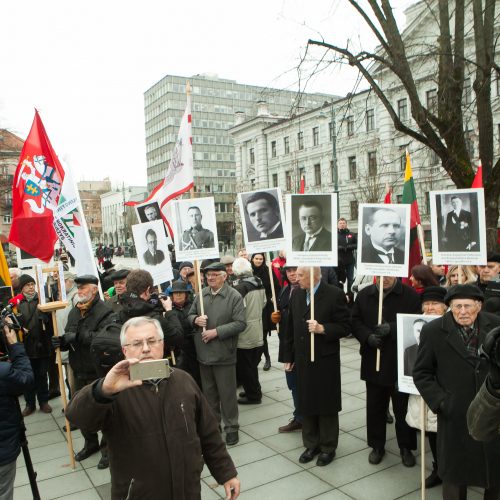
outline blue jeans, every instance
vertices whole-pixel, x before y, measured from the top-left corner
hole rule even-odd
[[[14,482],[16,474],[16,459],[10,463],[0,466],[0,500],[13,500]]]
[[[297,377],[297,373],[295,368],[289,372],[285,372],[288,389],[292,392],[292,396],[294,404],[294,410],[293,415],[294,419],[300,423],[302,423],[303,419],[298,410]]]

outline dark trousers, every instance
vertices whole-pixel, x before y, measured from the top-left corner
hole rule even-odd
[[[294,409],[293,416],[296,421],[302,423],[303,419],[298,409],[298,400],[297,377],[297,373],[295,367],[291,372],[285,372],[286,377],[287,385],[292,394],[293,401],[294,405]]]
[[[350,293],[352,285],[354,281],[354,271],[355,265],[354,263],[350,264],[339,264],[337,268],[336,267],[338,280],[342,283],[345,283],[347,280],[347,292]]]
[[[47,375],[49,358],[29,358],[34,376],[34,386],[29,390],[24,393],[26,405],[32,408],[36,408],[36,399],[38,399],[39,406],[40,405],[48,402],[49,397],[48,382]]]
[[[443,500],[467,500],[467,486],[463,485],[458,485],[451,483],[443,483],[442,488],[442,494]],[[498,500],[500,497],[500,488],[496,487],[497,488],[485,489],[483,499],[486,500]]]
[[[58,366],[56,362],[56,358],[55,351],[51,349],[51,354],[49,358],[48,368],[49,386],[49,393],[55,393],[59,392],[59,379]]]
[[[261,388],[258,375],[258,365],[260,361],[262,350],[262,346],[250,349],[237,349],[237,354],[236,375],[239,382],[243,387],[246,397],[250,400],[261,400],[262,396]]]
[[[417,445],[416,431],[407,424],[405,419],[407,411],[408,401],[408,394],[401,393],[393,386],[384,386],[366,382],[367,441],[369,446],[373,448],[382,449],[385,447],[386,437],[386,417],[389,406],[389,401],[392,400],[395,419],[396,436],[399,447],[408,449],[415,450]]]
[[[321,452],[330,453],[335,451],[338,445],[339,429],[339,424],[338,413],[335,414],[327,415],[303,416],[302,423],[302,433],[303,443],[306,448],[313,449],[319,449]]]
[[[426,432],[426,434],[428,438],[429,443],[433,458],[434,463],[438,464],[437,463],[437,432]]]
[[[263,331],[263,346],[259,349],[262,349],[260,351],[261,355],[263,352],[265,359],[265,360],[270,362],[270,356],[268,346],[268,341],[267,339],[269,332],[265,331]]]

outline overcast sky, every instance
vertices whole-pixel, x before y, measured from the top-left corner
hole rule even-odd
[[[64,163],[71,167],[77,180],[101,179],[108,175],[115,183],[146,184],[146,172],[143,93],[166,74],[187,76],[207,72],[242,83],[295,90],[299,87],[297,67],[309,38],[319,39],[345,46],[347,40],[371,49],[375,42],[346,0],[258,0],[243,2],[225,0],[180,2],[149,0],[141,2],[125,0],[52,0],[44,2],[37,0],[18,0],[3,4],[0,37],[2,52],[0,87],[0,128],[7,128],[24,139],[29,131],[36,106],[39,111],[55,150]],[[334,67],[309,80],[306,90],[343,95],[352,90],[357,74]],[[310,69],[323,51],[310,49]],[[392,3],[399,8],[412,4],[413,0],[397,0]]]

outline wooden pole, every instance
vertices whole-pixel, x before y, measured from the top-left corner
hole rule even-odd
[[[268,268],[270,281],[272,296],[273,309],[275,313],[276,312],[278,311],[277,305],[276,294],[273,275],[272,262],[270,258],[270,254],[271,253],[267,252]],[[279,334],[279,325],[280,324],[276,323],[276,330]]]
[[[422,261],[424,265],[427,265],[427,259],[425,246],[424,235],[423,229],[421,224],[417,224],[417,233],[421,249],[422,257]]]
[[[380,275],[379,282],[379,292],[378,315],[378,323],[376,324],[381,324],[382,320],[382,315],[383,297],[383,293],[384,277]],[[376,371],[379,372],[380,370],[380,360],[381,352],[379,348],[377,348],[376,361]]]
[[[426,474],[425,465],[425,437],[426,425],[427,407],[424,398],[420,397],[420,407],[421,429],[421,490],[421,499],[425,500],[426,496],[425,487],[425,472]]]
[[[67,442],[71,466],[74,470],[76,466],[75,461],[73,443],[72,438],[70,424],[66,416],[67,403],[66,390],[63,373],[62,367],[62,363],[60,347],[55,350],[58,369],[59,383],[61,396],[63,404],[65,419]],[[57,337],[59,336],[56,316],[56,312],[54,309],[51,313],[52,317],[54,336]]]
[[[310,268],[310,302],[311,320],[314,320],[315,313],[314,308],[315,308],[314,297],[314,268],[312,265]],[[310,338],[311,362],[315,362],[315,334],[310,332]]]

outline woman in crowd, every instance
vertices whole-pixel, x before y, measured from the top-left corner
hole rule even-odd
[[[459,284],[459,280],[461,284],[475,284],[477,280],[477,276],[471,266],[460,266],[460,271],[458,265],[454,265],[450,266],[446,278],[445,287],[448,288],[451,286]],[[460,280],[458,279],[460,274]]]
[[[437,286],[439,283],[430,266],[421,264],[414,266],[411,270],[410,281],[413,288],[419,293],[423,293],[424,289],[429,286]]]

